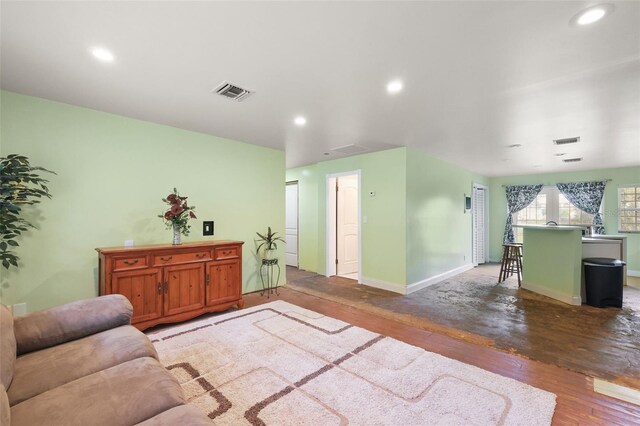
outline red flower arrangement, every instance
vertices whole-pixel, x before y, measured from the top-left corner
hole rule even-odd
[[[188,206],[187,201],[187,197],[180,196],[176,188],[174,188],[172,193],[161,200],[169,205],[168,210],[162,214],[158,216],[164,220],[168,228],[177,228],[182,235],[188,235],[190,226],[188,224],[188,219],[196,219],[196,216],[194,212],[195,206]]]

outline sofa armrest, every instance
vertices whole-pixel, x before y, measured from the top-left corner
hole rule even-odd
[[[24,316],[14,318],[14,328],[17,345],[17,354],[19,355],[50,347],[124,325],[130,324],[133,311],[132,305],[126,297],[117,294],[82,300],[32,313]]]

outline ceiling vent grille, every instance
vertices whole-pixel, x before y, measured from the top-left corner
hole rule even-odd
[[[240,87],[228,82],[224,81],[212,91],[221,96],[240,102],[244,100],[248,97],[254,93],[254,92]]]
[[[576,143],[580,141],[580,137],[571,137],[573,138],[569,138],[557,139],[552,142],[557,145],[562,145]]]
[[[351,145],[347,145],[335,148],[332,148],[331,151],[343,154],[350,155],[358,154],[369,151],[366,147],[365,147],[353,144],[349,144]]]
[[[582,160],[582,158],[570,158],[566,159],[561,160],[566,163],[570,163],[583,161]]]

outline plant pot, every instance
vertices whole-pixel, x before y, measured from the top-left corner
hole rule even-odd
[[[178,225],[177,224],[173,224],[173,240],[172,244],[175,245],[180,245],[181,243],[181,233]]]
[[[264,255],[263,259],[270,260],[272,260],[276,258],[276,250],[274,249],[265,249],[264,252],[263,257]]]

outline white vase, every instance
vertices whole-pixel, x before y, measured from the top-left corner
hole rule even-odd
[[[181,243],[181,233],[178,225],[174,223],[173,226],[173,240],[172,244],[175,245],[180,245]]]

